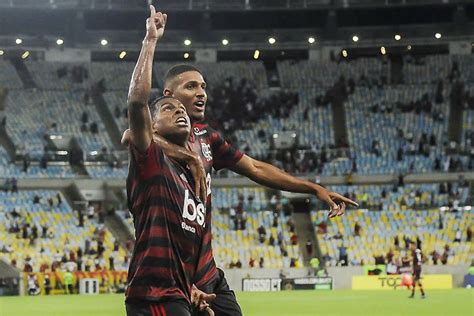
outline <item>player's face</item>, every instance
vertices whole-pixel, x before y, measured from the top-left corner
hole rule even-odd
[[[200,73],[195,71],[188,71],[179,75],[177,81],[176,86],[172,92],[172,96],[180,101],[185,107],[189,116],[192,121],[200,121],[204,119],[207,99],[206,87],[206,83]]]
[[[173,142],[181,145],[183,143],[188,139],[190,132],[191,126],[189,117],[183,104],[177,100],[173,99],[166,99],[161,103],[160,108],[155,117],[154,128],[157,134],[166,138]]]

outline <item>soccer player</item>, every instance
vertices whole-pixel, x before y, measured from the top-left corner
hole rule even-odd
[[[194,281],[197,287],[201,290],[208,293],[216,293],[216,297],[210,304],[216,315],[242,315],[234,293],[229,287],[222,270],[216,268],[212,252],[211,241],[211,196],[210,192],[211,172],[212,167],[217,170],[226,168],[245,176],[262,185],[275,189],[293,192],[314,194],[321,200],[327,203],[330,209],[329,217],[343,215],[347,204],[358,206],[355,202],[309,181],[295,177],[271,165],[249,157],[233,147],[216,131],[203,122],[207,98],[206,89],[206,83],[200,70],[190,65],[177,65],[169,70],[165,77],[164,95],[176,98],[185,106],[192,123],[192,134],[188,143],[189,150],[183,150],[183,147],[170,143],[155,133],[153,137],[157,145],[161,147],[165,154],[179,161],[189,164],[196,183],[196,192],[206,204],[206,229],[202,251],[199,260],[197,276]],[[130,132],[126,131],[121,142],[126,143],[130,137]],[[202,297],[203,293],[195,288],[193,292]]]
[[[188,316],[192,315],[191,298],[192,286],[196,276],[205,229],[206,208],[194,192],[194,184],[186,165],[166,155],[153,139],[153,133],[159,134],[171,143],[184,148],[189,138],[191,126],[190,120],[183,105],[173,97],[165,96],[148,105],[151,83],[152,64],[156,42],[162,36],[167,16],[161,13],[156,13],[154,7],[151,7],[151,14],[147,21],[147,32],[138,61],[133,73],[128,98],[129,125],[130,131],[129,145],[130,161],[127,182],[127,196],[129,209],[133,216],[136,241],[128,274],[128,286],[126,292],[126,311],[128,316],[163,316],[167,315],[180,316]],[[206,307],[208,314],[213,315],[212,309]]]
[[[421,296],[424,300],[425,294],[421,281],[422,259],[422,254],[421,249],[419,249],[415,243],[412,243],[411,246],[412,253],[413,273],[413,277],[412,292],[410,296],[410,298],[414,298],[414,296],[417,283],[419,287],[420,288]]]

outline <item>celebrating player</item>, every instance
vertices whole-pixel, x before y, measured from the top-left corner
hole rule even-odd
[[[206,223],[206,208],[194,193],[193,181],[185,164],[181,164],[165,154],[153,139],[154,132],[172,143],[183,148],[189,139],[191,124],[185,108],[178,100],[169,96],[162,97],[148,106],[148,100],[151,88],[152,63],[157,40],[162,36],[167,18],[165,14],[157,13],[151,5],[151,14],[147,21],[147,32],[137,64],[133,73],[128,98],[129,123],[130,133],[129,142],[130,162],[127,183],[127,194],[129,209],[133,216],[136,240],[128,275],[128,287],[126,291],[126,307],[127,315],[159,315],[190,316],[192,312],[191,301],[192,285],[196,275]],[[207,306],[200,306],[206,309],[208,314],[213,315],[212,310]]]
[[[254,159],[233,148],[220,134],[204,123],[206,100],[207,102],[206,85],[202,73],[195,67],[188,65],[177,65],[169,70],[165,78],[165,86],[163,94],[178,99],[185,106],[192,123],[192,134],[188,143],[190,150],[183,150],[183,147],[172,144],[155,133],[153,137],[156,143],[163,151],[167,155],[183,163],[188,163],[193,173],[196,185],[196,192],[206,204],[206,231],[203,238],[204,244],[199,258],[198,271],[194,280],[199,289],[209,293],[214,293],[218,296],[210,304],[216,315],[242,315],[241,311],[234,294],[230,289],[225,279],[223,271],[216,268],[212,252],[211,241],[211,214],[210,175],[212,166],[216,170],[227,168],[251,179],[258,183],[275,189],[294,192],[314,194],[321,200],[327,203],[330,209],[329,217],[339,216],[343,214],[347,204],[358,206],[355,202],[309,181],[295,177],[269,164]],[[123,142],[129,139],[130,132],[124,132]],[[199,291],[194,291],[201,297],[206,294]],[[199,165],[201,159],[203,164]]]

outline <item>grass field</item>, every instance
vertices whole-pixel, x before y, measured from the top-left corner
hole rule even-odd
[[[332,291],[307,291],[256,293],[237,293],[239,301],[246,316],[270,316],[283,315],[287,316],[326,315],[411,315],[415,316],[422,315],[447,315],[451,316],[474,315],[474,290],[462,289],[454,290],[432,290],[427,293],[427,298],[423,300],[417,295],[415,299],[408,299],[409,291],[352,291],[348,290]],[[124,295],[75,296],[8,297],[0,298],[0,316],[7,316],[98,316],[124,316]]]

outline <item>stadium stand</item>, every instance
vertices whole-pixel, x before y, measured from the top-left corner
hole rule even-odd
[[[288,217],[281,214],[274,215],[269,211],[263,211],[255,213],[248,213],[245,222],[245,229],[233,229],[236,224],[232,216],[218,212],[213,211],[213,239],[214,255],[219,266],[228,268],[237,267],[254,267],[277,268],[301,267],[303,265],[298,244],[294,245],[290,243],[290,239],[291,235],[287,224]],[[265,229],[265,236],[261,243],[258,229],[262,225]],[[274,223],[275,218],[278,218],[276,227]]]
[[[449,106],[445,103],[437,104],[433,102],[435,91],[435,86],[425,85],[409,85],[407,86],[390,86],[382,89],[361,87],[356,89],[345,104],[347,117],[348,139],[351,145],[352,157],[356,157],[357,173],[366,174],[386,174],[416,172],[427,172],[434,169],[434,161],[444,156],[441,147],[436,145],[446,142],[448,125],[447,121]],[[336,170],[337,175],[351,172],[348,168]],[[327,175],[330,169],[325,168]]]
[[[81,147],[86,151],[101,151],[103,147],[113,148],[111,140],[95,107],[84,104],[84,93],[71,91],[35,90],[13,90],[7,95],[6,113],[8,117],[6,128],[7,132],[19,150],[28,152],[32,158],[40,158],[46,145],[44,137],[47,134],[62,134],[76,137]],[[81,122],[84,112],[88,117],[87,123]],[[95,122],[98,133],[89,130]],[[66,107],[68,111],[68,116],[62,115]],[[23,141],[29,139],[28,144]],[[60,122],[56,119],[61,117]]]
[[[43,168],[37,165],[32,165],[28,166],[25,173],[24,168],[23,168],[12,163],[8,157],[8,154],[4,148],[0,146],[0,174],[5,178],[15,178],[19,179],[24,178],[72,178],[76,176],[72,171],[69,165],[54,165],[50,164]]]
[[[63,269],[72,264],[84,271],[96,271],[110,268],[109,263],[110,257],[114,258],[116,269],[127,269],[122,264],[126,254],[124,249],[116,244],[114,238],[104,225],[99,223],[95,216],[90,219],[83,214],[84,220],[83,227],[80,227],[79,215],[72,208],[64,197],[59,191],[43,190],[13,192],[0,192],[0,197],[3,202],[0,206],[0,238],[1,248],[0,258],[26,272],[33,271]]]
[[[439,83],[459,77],[466,82],[466,90],[470,96],[474,95],[472,56],[437,56],[419,58],[405,57],[403,69],[404,81],[398,85],[386,85],[390,72],[389,62],[381,58],[362,58],[350,61],[321,63],[281,61],[276,64],[282,90],[278,92],[270,90],[263,62],[196,63],[206,76],[209,88],[208,114],[210,121],[244,152],[292,172],[301,173],[315,172],[322,175],[371,174],[404,174],[437,171],[459,171],[472,169],[468,156],[447,155],[444,150],[448,128],[450,82]],[[85,64],[72,64],[29,61],[25,63],[39,90],[24,89],[13,65],[8,62],[0,61],[0,74],[13,73],[11,77],[0,76],[0,85],[10,89],[6,100],[6,131],[19,151],[39,160],[44,153],[44,135],[52,133],[74,135],[83,149],[88,152],[114,148],[112,142],[90,97],[92,87],[100,82],[104,92],[103,97],[119,131],[126,129],[126,97],[133,63],[96,62]],[[450,242],[456,230],[468,227],[456,223],[456,219],[472,223],[472,211],[455,213],[432,211],[433,207],[453,206],[472,203],[467,186],[455,184],[425,184],[400,186],[396,185],[336,186],[330,188],[357,200],[370,211],[353,211],[329,227],[327,236],[317,235],[321,250],[337,263],[338,243],[324,238],[340,232],[343,236],[351,264],[372,263],[377,256],[389,250],[398,229],[411,238],[416,238],[411,217],[415,214],[424,221],[418,226],[425,251],[441,251],[446,243],[451,247],[449,262],[464,263],[469,260],[470,245]],[[298,243],[292,244],[292,233],[288,223],[291,213],[279,210],[267,191],[261,188],[213,188],[213,214],[215,255],[219,265],[226,268],[239,266],[258,266],[261,257],[263,267],[278,268],[303,265],[303,259]],[[36,194],[47,200],[58,193],[53,191],[20,191],[17,195],[5,193],[1,196],[7,202],[0,214],[10,221],[12,208],[31,210],[31,219],[39,224],[53,220],[59,227],[60,241],[65,242],[65,227],[74,227],[75,239],[69,241],[71,249],[80,246],[101,226],[95,220],[87,221],[84,229],[77,229],[72,209],[66,202],[51,211],[44,203],[34,204],[30,202]],[[345,106],[348,151],[336,149],[331,105],[325,97],[329,89],[338,81],[343,82],[349,91]],[[70,167],[51,165],[44,169],[32,164],[26,173],[11,163],[5,150],[0,146],[0,170],[7,178],[56,178],[75,177]],[[60,247],[55,241],[38,239],[34,246],[8,232],[2,245],[14,247],[18,266],[23,267],[25,257],[49,246],[51,252],[33,258],[35,270],[41,261],[52,257]],[[89,176],[96,179],[126,178],[126,165],[112,167],[107,163],[85,164]],[[272,136],[283,131],[295,131],[299,147],[282,153],[272,149]],[[468,148],[472,147],[473,114],[472,105],[468,102],[464,112],[462,145]],[[164,74],[174,63],[155,64],[154,75],[161,93]],[[128,211],[119,211],[119,215],[133,233],[133,226]],[[353,238],[351,223],[359,221],[363,234]],[[109,256],[113,240],[108,230],[105,234],[107,249],[103,258]],[[367,231],[372,224],[379,233],[376,246],[369,243],[376,235]],[[324,212],[312,212],[313,223],[324,221]],[[98,134],[89,132],[91,122],[97,122]],[[441,215],[444,229],[439,230],[434,226]],[[84,112],[89,118],[84,130],[82,120]],[[266,231],[263,243],[259,232],[260,226]],[[120,248],[117,255],[122,259],[126,253]],[[10,261],[14,258],[12,253],[3,255]],[[69,116],[61,115],[67,107]],[[10,227],[4,224],[2,229],[6,232]],[[384,232],[382,228],[388,225],[390,229]]]
[[[15,67],[8,61],[6,60],[0,60],[0,87],[10,89],[21,89],[23,86],[22,82],[16,71]]]
[[[323,260],[328,261],[330,265],[360,265],[376,263],[376,257],[382,257],[382,263],[388,263],[385,256],[391,249],[397,262],[398,258],[408,254],[409,243],[420,239],[422,251],[428,259],[425,264],[433,264],[432,257],[435,250],[439,257],[445,256],[447,260],[441,264],[468,264],[472,258],[472,243],[464,238],[459,242],[454,242],[456,231],[460,230],[464,236],[465,230],[474,222],[474,211],[445,212],[436,210],[378,212],[358,210],[360,211],[348,211],[345,216],[332,221],[327,221],[324,212],[317,212],[313,211],[311,215],[320,247],[323,255]],[[340,254],[341,248],[345,248],[347,255],[347,262],[341,262]],[[355,231],[355,225],[359,225],[359,233]],[[394,245],[396,237],[398,241],[398,246]]]

